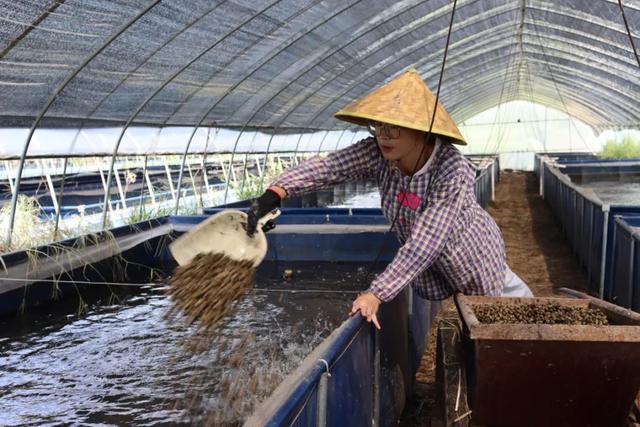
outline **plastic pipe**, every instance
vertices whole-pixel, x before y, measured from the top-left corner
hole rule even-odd
[[[603,220],[602,241],[601,266],[600,276],[599,297],[601,299],[603,299],[604,292],[605,276],[606,263],[607,245],[608,231],[609,209],[610,209],[608,204],[604,204],[602,207],[602,211],[604,216]]]
[[[317,398],[316,427],[326,427],[327,423],[327,397],[328,382],[330,375],[327,371],[321,375],[318,385]]]

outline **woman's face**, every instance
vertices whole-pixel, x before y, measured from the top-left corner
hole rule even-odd
[[[383,124],[375,124],[375,134],[378,146],[386,160],[397,161],[422,150],[424,142],[424,132],[416,130],[395,126]]]

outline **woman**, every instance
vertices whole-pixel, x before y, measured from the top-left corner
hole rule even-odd
[[[510,271],[506,264],[504,243],[496,223],[477,202],[474,193],[475,168],[452,144],[467,144],[443,106],[438,105],[430,137],[426,139],[436,100],[416,71],[410,70],[335,114],[337,118],[368,127],[373,136],[324,157],[313,157],[300,165],[283,173],[262,196],[255,200],[249,213],[248,232],[253,234],[258,219],[280,205],[282,199],[349,181],[373,178],[377,180],[381,196],[383,213],[392,225],[402,245],[392,262],[373,281],[367,291],[356,298],[352,305],[351,314],[359,313],[380,328],[376,313],[381,302],[392,300],[409,283],[421,297],[431,300],[442,300],[458,292],[470,295],[486,295],[533,296],[526,285]]]

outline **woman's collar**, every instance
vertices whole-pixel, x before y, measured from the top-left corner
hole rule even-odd
[[[437,138],[433,149],[432,152],[427,161],[420,170],[419,170],[412,176],[416,177],[425,174],[434,162],[434,160],[438,152],[441,145],[441,143],[440,138]]]

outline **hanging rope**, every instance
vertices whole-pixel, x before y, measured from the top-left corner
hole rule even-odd
[[[535,19],[533,15],[533,8],[528,8],[531,18],[534,23],[532,26],[542,52],[544,62],[548,70],[555,90],[561,103],[563,108],[563,112],[569,117],[569,129],[573,123],[573,125],[577,133],[586,149],[586,151],[590,151],[590,147],[586,143],[586,142],[578,128],[575,125],[571,119],[571,114],[569,113],[567,105],[559,89],[558,84],[545,49],[544,42],[543,44],[542,39],[535,23]]]
[[[634,54],[639,67],[640,67],[640,58],[634,43],[624,10],[623,3],[622,5],[622,0],[618,0],[618,3],[623,19],[627,34]]]
[[[431,136],[434,121],[437,110],[443,77],[450,40],[457,2],[457,0],[454,0],[452,10],[444,51],[437,87],[434,106],[429,129],[425,137],[425,141],[429,141]],[[421,152],[417,159],[412,172],[405,186],[403,186],[402,195],[402,200],[398,201],[398,206],[389,229],[389,233],[386,234],[382,244],[373,262],[377,263],[387,243],[390,233],[394,228],[397,222],[402,205],[407,195],[407,191],[410,187],[411,182],[415,173],[418,169],[419,164],[425,153],[428,145],[425,143],[422,148]],[[432,179],[435,174],[435,172],[430,175],[425,193],[428,193],[431,186]],[[433,168],[436,169],[437,165]]]

